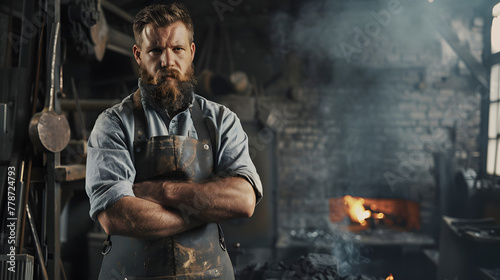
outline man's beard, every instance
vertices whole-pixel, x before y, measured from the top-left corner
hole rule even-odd
[[[143,97],[146,104],[157,110],[162,110],[166,109],[171,118],[180,112],[188,108],[189,104],[191,104],[194,90],[197,82],[194,73],[194,68],[192,64],[186,71],[185,75],[182,75],[178,70],[163,68],[154,76],[148,73],[144,67],[140,66],[140,79],[146,90],[143,91]]]

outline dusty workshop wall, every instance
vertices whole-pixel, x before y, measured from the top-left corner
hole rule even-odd
[[[254,77],[263,88],[263,92],[255,101],[257,114],[260,120],[277,134],[270,136],[264,129],[257,140],[259,144],[275,143],[267,138],[275,137],[276,145],[278,179],[277,186],[268,186],[267,195],[276,187],[277,193],[277,218],[280,234],[287,235],[292,229],[325,228],[328,222],[328,198],[346,195],[392,198],[404,198],[419,202],[421,207],[422,231],[431,231],[438,218],[436,171],[435,157],[440,155],[452,171],[463,167],[478,168],[479,103],[483,90],[464,64],[438,33],[426,16],[435,13],[451,27],[464,46],[480,61],[483,47],[482,28],[485,23],[466,3],[445,7],[422,1],[397,0],[379,0],[375,1],[276,1],[268,2],[217,1],[212,14],[217,13],[219,21],[229,32],[232,58],[236,70],[241,70]],[[211,58],[211,68],[227,72],[230,64],[225,48],[216,35]],[[198,55],[207,44],[207,35],[210,31],[205,18],[196,18]]]
[[[420,203],[423,231],[430,231],[438,211],[434,156],[439,153],[450,159],[448,163],[456,168],[471,167],[477,170],[480,86],[447,44],[410,1],[387,0],[337,4],[331,1],[321,2],[309,2],[292,14],[285,12],[275,14],[271,19],[272,41],[278,45],[285,62],[284,73],[293,72],[285,66],[295,65],[301,76],[299,90],[280,92],[292,98],[290,102],[264,100],[265,106],[275,108],[281,117],[278,133],[278,219],[281,233],[286,235],[291,229],[327,227],[328,198],[346,195],[406,198]],[[464,10],[460,13],[444,14],[461,40],[479,60],[482,47],[482,20],[475,17],[472,11]],[[270,85],[266,94],[273,95],[277,89]],[[290,60],[301,61],[294,64]]]

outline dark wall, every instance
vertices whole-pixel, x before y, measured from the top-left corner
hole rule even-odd
[[[246,15],[247,25],[239,25],[242,15],[227,13],[223,23],[228,27],[237,68],[255,76],[264,86],[263,94],[257,100],[260,119],[276,132],[278,165],[278,220],[280,232],[286,235],[292,228],[327,228],[328,198],[346,195],[409,199],[420,203],[423,231],[432,231],[441,210],[438,195],[436,156],[443,156],[445,165],[453,172],[459,168],[472,168],[478,171],[479,102],[484,89],[427,18],[437,14],[452,29],[466,48],[480,62],[483,45],[483,26],[488,23],[474,6],[458,5],[453,7],[422,2],[400,1],[361,1],[342,3],[334,1],[298,1],[264,15]],[[268,24],[255,23],[256,19],[264,20]],[[268,34],[259,38],[256,34]]]
[[[257,146],[276,144],[277,168],[277,186],[263,186],[269,190],[277,189],[278,228],[285,236],[291,229],[327,227],[328,198],[346,195],[409,199],[420,203],[423,231],[430,231],[442,210],[439,204],[439,169],[434,158],[443,157],[442,165],[452,173],[459,168],[472,168],[478,170],[479,101],[484,90],[468,68],[436,30],[429,18],[437,17],[449,26],[465,48],[480,62],[483,48],[483,31],[488,22],[486,8],[477,3],[437,3],[389,0],[374,1],[289,1],[257,2],[235,1],[231,7],[215,2],[203,8],[188,3],[195,23],[197,51],[195,62],[197,75],[207,68],[227,79],[231,71],[243,71],[257,84],[251,94],[256,106],[252,112],[260,122],[267,126],[256,137]],[[123,97],[135,87],[133,61],[108,51],[103,61],[82,66],[89,86],[82,90],[84,96],[115,98]],[[220,98],[216,92],[205,96],[212,99]],[[273,130],[272,139],[268,139],[267,129]],[[67,71],[80,71],[72,66]],[[124,66],[113,72],[117,65]]]

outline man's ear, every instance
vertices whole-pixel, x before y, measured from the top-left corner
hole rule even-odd
[[[133,47],[133,51],[134,57],[135,59],[139,66],[141,63],[141,51],[139,47],[138,47],[135,43]]]
[[[193,41],[191,44],[191,62],[193,62],[195,53],[195,45]]]

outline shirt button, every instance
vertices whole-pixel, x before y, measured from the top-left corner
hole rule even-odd
[[[209,149],[209,145],[208,144],[204,144],[204,146],[203,146],[205,150],[208,150]]]

